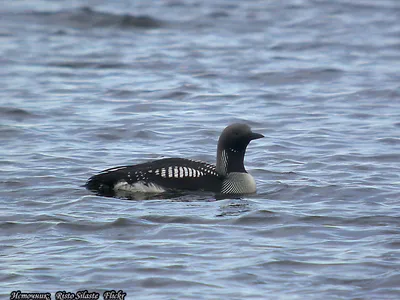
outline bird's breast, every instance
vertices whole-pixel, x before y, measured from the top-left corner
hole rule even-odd
[[[256,191],[256,183],[254,179],[250,174],[241,172],[230,172],[232,173],[228,173],[222,184],[222,186],[221,193],[226,194],[248,194],[255,193]]]

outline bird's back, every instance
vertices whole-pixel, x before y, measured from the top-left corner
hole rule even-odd
[[[98,174],[93,176],[87,181],[86,186],[88,189],[104,195],[111,196],[115,195],[118,190],[129,192],[162,192],[168,190],[180,190],[221,192],[223,177],[217,173],[215,166],[204,162],[187,159],[177,158],[167,158],[131,166],[121,166],[105,170]]]

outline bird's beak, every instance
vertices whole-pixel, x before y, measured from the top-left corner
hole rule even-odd
[[[257,133],[252,132],[250,136],[250,140],[261,139],[259,138],[264,138],[264,135]]]

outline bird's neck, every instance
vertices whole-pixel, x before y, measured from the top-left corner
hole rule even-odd
[[[223,175],[227,175],[228,173],[235,172],[246,172],[244,165],[244,160],[245,150],[239,151],[237,151],[233,149],[221,149],[219,148],[217,152],[217,156],[216,169],[219,174]]]

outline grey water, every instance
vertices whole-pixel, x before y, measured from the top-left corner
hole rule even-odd
[[[5,1],[0,11],[0,296],[9,300],[12,291],[50,293],[53,300],[57,291],[75,292],[84,290],[101,293],[111,290],[124,290],[127,299],[400,299],[400,2],[396,0],[349,0],[229,1],[225,0],[109,1]],[[188,195],[180,198],[139,200],[135,201],[97,196],[81,187],[90,176],[109,167],[140,163],[163,157],[183,157],[215,162],[216,143],[223,127],[235,122],[244,122],[267,137],[249,144],[245,165],[257,182],[258,194],[237,198],[217,199],[212,195]]]

